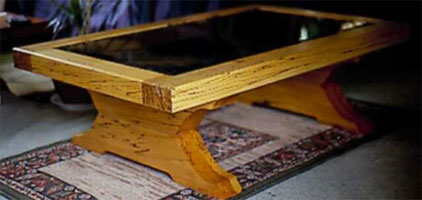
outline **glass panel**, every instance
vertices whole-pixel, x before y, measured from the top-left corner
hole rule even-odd
[[[304,41],[331,35],[347,29],[363,26],[365,22],[349,22],[298,16],[253,10],[233,15],[221,17],[215,17],[202,21],[168,27],[144,32],[136,33],[63,47],[61,49],[106,60],[154,71],[170,75],[175,75],[236,59],[271,50],[298,43]]]

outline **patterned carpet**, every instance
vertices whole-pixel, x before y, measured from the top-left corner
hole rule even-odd
[[[243,192],[237,198],[243,197],[268,186],[284,177],[328,154],[361,137],[356,134],[321,124],[309,118],[264,108],[235,104],[209,114],[201,124],[199,130],[210,152],[223,168],[236,175],[243,188]],[[13,157],[0,160],[0,188],[7,189],[9,194],[18,198],[41,199],[213,199],[184,187],[172,181],[167,175],[157,171],[110,154],[98,155],[65,141],[39,148]]]

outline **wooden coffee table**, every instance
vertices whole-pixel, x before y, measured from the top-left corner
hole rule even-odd
[[[400,42],[407,38],[408,29],[407,25],[368,18],[280,7],[254,5],[238,8],[216,11],[115,30],[17,48],[14,55],[16,67],[48,76],[54,79],[88,89],[99,113],[91,129],[74,137],[72,142],[97,153],[110,152],[168,173],[174,181],[203,193],[220,198],[228,198],[240,193],[242,189],[236,177],[220,167],[207,150],[197,128],[201,120],[207,112],[237,100],[249,103],[259,103],[311,116],[323,122],[364,134],[369,132],[373,126],[368,120],[354,112],[343,96],[338,85],[330,79],[330,74],[343,63],[357,61],[361,56]]]

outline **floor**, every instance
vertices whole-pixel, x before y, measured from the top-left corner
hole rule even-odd
[[[254,200],[267,199],[421,199],[421,165],[420,142],[420,130],[409,128],[404,128],[362,145],[337,157],[331,159],[307,171],[280,183],[250,198]]]
[[[351,70],[339,74],[342,87],[347,97],[368,102],[385,105],[406,110],[413,110],[416,115],[403,115],[402,120],[408,123],[386,132],[375,138],[321,163],[310,170],[296,175],[261,192],[250,198],[254,200],[269,199],[408,199],[421,199],[421,121],[420,117],[421,103],[421,84],[420,67],[411,62],[402,62],[410,59],[397,59],[393,56],[402,51],[398,50],[385,54],[381,52],[378,56],[378,60],[363,60],[362,65],[346,68]],[[0,159],[61,140],[68,139],[74,134],[88,129],[95,117],[95,111],[75,112],[65,111],[49,103],[41,103],[20,98],[12,95],[6,90],[1,90],[0,123]],[[386,64],[395,62],[396,64],[386,68]]]
[[[414,127],[409,126],[395,130],[391,132],[326,161],[307,171],[292,177],[257,194],[249,199],[329,199],[394,198],[420,198],[421,178],[421,159],[420,128],[416,123]],[[2,105],[0,111],[0,124],[1,128],[0,137],[0,158],[16,154],[57,141],[70,138],[73,134],[88,129],[95,116],[95,111],[75,112],[64,111],[50,103],[40,103],[16,97],[3,90],[2,95]]]

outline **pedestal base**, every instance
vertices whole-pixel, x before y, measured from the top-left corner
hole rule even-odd
[[[356,132],[363,134],[367,134],[373,130],[373,125],[366,117],[359,115],[347,101],[337,83],[330,79],[330,76],[337,66],[332,67],[328,67],[274,83],[270,85],[250,91],[240,95],[238,99],[243,102],[250,104],[264,104],[276,108],[313,117],[319,121],[326,124],[338,126],[344,129]]]
[[[236,177],[221,168],[208,151],[198,131],[196,130],[207,110],[219,107],[221,102],[215,102],[202,107],[172,114],[149,108],[112,97],[93,92],[89,92],[99,113],[91,129],[83,134],[75,136],[71,142],[75,144],[87,149],[101,154],[108,152],[127,158],[165,172],[170,175],[175,182],[203,193],[209,195],[220,198],[228,198],[240,193],[242,189]]]

